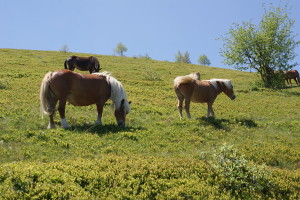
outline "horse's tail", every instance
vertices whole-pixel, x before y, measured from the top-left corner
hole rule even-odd
[[[298,79],[299,81],[299,72],[296,70],[295,69],[296,75],[296,76]]]
[[[52,115],[53,114],[55,110],[55,106],[53,106],[53,100],[55,97],[54,93],[51,91],[50,87],[50,83],[53,72],[48,72],[44,77],[41,84],[40,91],[40,95],[41,111],[43,117],[43,114],[50,115]]]
[[[66,59],[64,63],[64,68],[67,69],[68,69],[67,64],[68,59]]]

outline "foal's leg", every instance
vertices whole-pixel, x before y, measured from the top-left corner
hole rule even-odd
[[[191,118],[190,111],[189,112],[190,108],[190,98],[186,98],[185,101],[185,106],[184,107],[188,118]]]
[[[181,120],[183,117],[182,113],[183,107],[184,96],[180,93],[178,88],[176,88],[175,91],[176,94],[178,99],[178,103],[177,107],[179,112],[180,118]]]
[[[102,119],[101,121],[103,111],[104,103],[98,103],[97,105],[96,103],[97,109],[98,114],[96,123],[100,125],[102,125]]]
[[[183,105],[182,107],[184,99],[182,98],[178,98],[178,106],[177,107],[179,112],[180,118],[181,120],[183,117],[182,113],[183,107]]]
[[[60,100],[59,103],[58,110],[60,115],[61,121],[61,126],[66,129],[70,128],[70,127],[67,122],[65,118],[65,112],[66,100]]]

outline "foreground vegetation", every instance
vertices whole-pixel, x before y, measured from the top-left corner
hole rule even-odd
[[[68,130],[61,129],[58,114],[55,119],[58,128],[47,131],[48,117],[42,119],[39,110],[39,87],[45,73],[63,68],[63,62],[72,53],[1,49],[0,78],[0,199],[96,199],[100,198],[123,199],[228,199],[236,198],[247,199],[300,199],[300,193],[300,121],[299,108],[300,86],[278,90],[266,90],[256,87],[257,74],[196,65],[165,62],[143,59],[96,55],[103,69],[111,72],[114,77],[121,81],[132,104],[132,110],[127,119],[127,127],[117,128],[109,101],[104,110],[102,127],[95,125],[96,113],[96,106],[80,107],[66,106],[66,117],[72,128]],[[176,106],[177,102],[172,86],[175,76],[187,74],[194,71],[200,71],[202,79],[219,78],[227,78],[233,81],[237,99],[233,102],[224,95],[219,96],[214,104],[216,119],[207,119],[203,117],[206,113],[206,104],[191,104],[192,119],[179,120],[178,112]]]

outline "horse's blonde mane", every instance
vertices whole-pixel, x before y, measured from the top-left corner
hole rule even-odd
[[[194,73],[192,73],[185,76],[179,76],[174,79],[174,86],[177,87],[179,86],[177,85],[184,83],[188,83],[192,82],[196,80],[200,80],[200,73],[198,72]]]
[[[209,80],[205,80],[211,82],[211,84],[215,87],[213,88],[218,89],[218,85],[217,82],[220,81],[218,82],[223,82],[228,89],[232,89],[233,88],[232,85],[231,80],[227,79],[211,79]]]
[[[124,88],[120,82],[116,79],[113,77],[112,77],[110,72],[105,71],[101,73],[93,73],[93,74],[106,77],[107,82],[109,82],[111,86],[111,97],[110,97],[113,102],[113,105],[115,109],[119,109],[120,108],[122,99],[124,99],[125,100],[124,105],[126,114],[130,112],[130,106],[127,100],[126,92],[125,92]]]

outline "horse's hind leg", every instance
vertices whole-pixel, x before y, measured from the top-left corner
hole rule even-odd
[[[56,105],[58,100],[56,99],[52,101],[50,105],[52,109],[52,111],[50,115],[49,116],[49,123],[47,127],[48,129],[52,129],[55,128],[54,120],[55,110]]]
[[[179,99],[178,97],[178,106],[177,107],[179,112],[180,118],[181,120],[183,116],[183,114],[182,116],[183,104],[184,99],[183,98]]]
[[[214,111],[212,107],[212,103],[207,103],[208,107],[207,115],[207,119],[209,117],[214,117]]]
[[[65,116],[65,112],[66,100],[60,100],[59,103],[58,110],[60,115],[61,121],[61,126],[66,129],[70,128],[70,127],[67,122]]]
[[[183,116],[182,114],[183,106],[184,97],[179,91],[177,87],[175,90],[175,94],[176,93],[178,99],[178,103],[177,107],[179,112],[180,118],[181,120]]]
[[[97,105],[96,103],[97,109],[98,114],[96,123],[100,125],[102,125],[102,119],[101,121],[103,109],[104,103],[98,103]]]
[[[190,111],[190,98],[186,98],[185,101],[185,106],[184,107],[188,118],[191,118]]]

